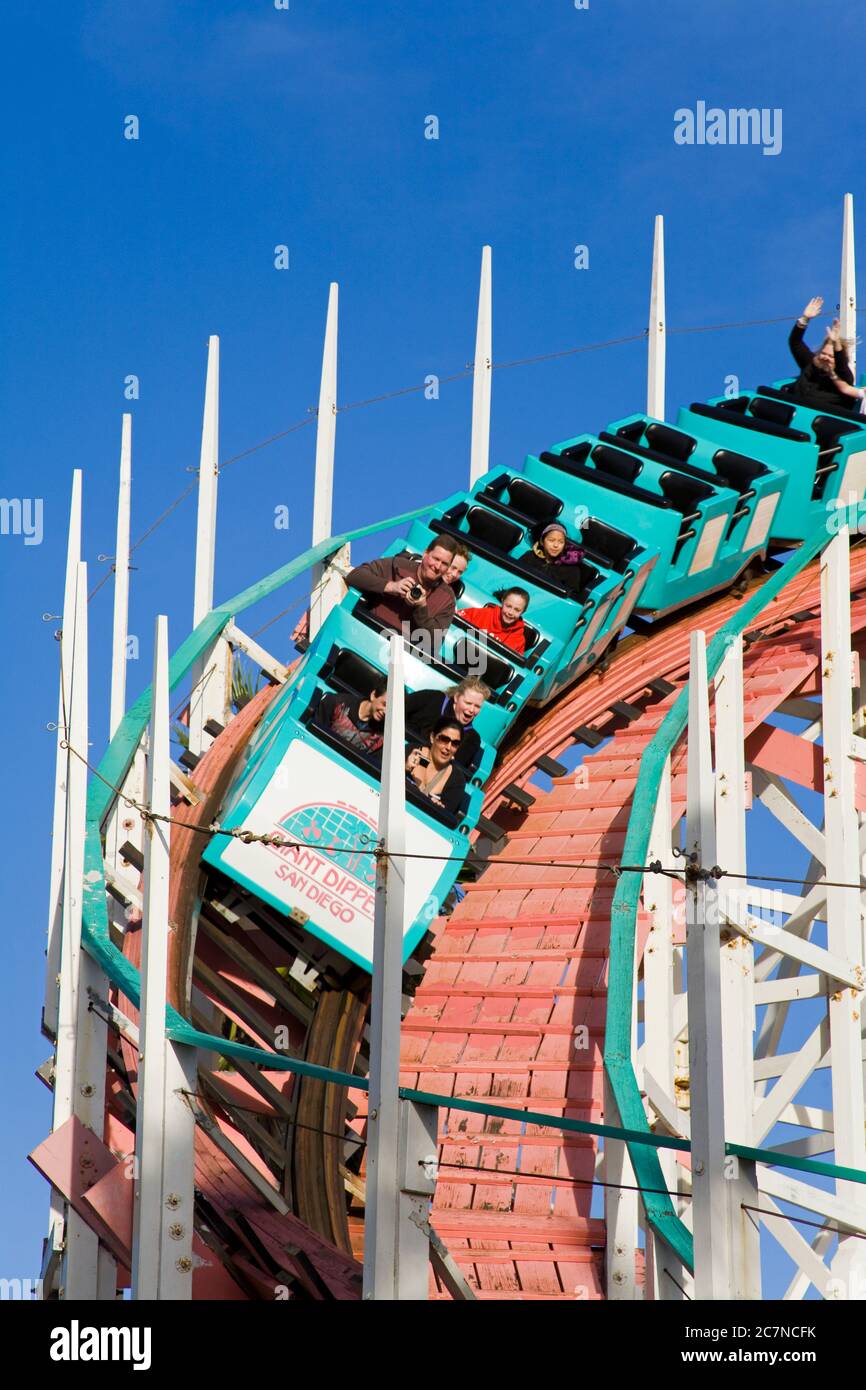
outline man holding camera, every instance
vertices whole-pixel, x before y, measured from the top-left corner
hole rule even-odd
[[[347,584],[373,599],[369,607],[370,614],[380,622],[400,632],[407,627],[415,632],[429,634],[436,655],[454,614],[456,601],[453,590],[443,577],[453,561],[458,542],[448,536],[434,538],[418,559],[401,555],[374,560],[353,569],[347,577]]]

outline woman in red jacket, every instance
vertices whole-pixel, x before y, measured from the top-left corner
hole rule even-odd
[[[509,649],[524,656],[526,648],[526,634],[523,616],[529,604],[529,594],[523,588],[512,588],[505,593],[498,608],[490,607],[472,608],[460,611],[458,616],[471,625],[487,633]]]

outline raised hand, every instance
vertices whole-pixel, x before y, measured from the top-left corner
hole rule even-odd
[[[824,302],[823,297],[817,296],[809,300],[803,311],[802,316],[810,321],[820,313]]]

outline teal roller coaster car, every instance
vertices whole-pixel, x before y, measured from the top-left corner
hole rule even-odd
[[[680,410],[674,426],[641,414],[616,421],[598,435],[582,434],[525,460],[523,471],[499,467],[436,506],[386,553],[416,555],[439,536],[458,536],[471,552],[453,620],[436,654],[409,629],[404,632],[406,691],[447,690],[468,675],[480,675],[492,692],[474,723],[482,745],[456,814],[434,804],[407,781],[407,859],[396,870],[406,875],[405,955],[410,954],[451,891],[481,814],[485,784],[504,738],[526,705],[545,705],[597,663],[635,614],[654,619],[730,586],[753,563],[811,533],[836,499],[848,503],[866,492],[866,419],[811,410],[794,401],[780,384]],[[371,969],[375,870],[373,853],[378,837],[379,769],[375,757],[349,746],[315,719],[319,703],[330,691],[365,698],[386,672],[390,631],[378,622],[364,596],[351,589],[328,617],[256,728],[222,809],[222,824],[255,835],[278,834],[286,843],[266,844],[214,836],[203,855],[206,862],[289,916],[355,963]],[[498,605],[505,590],[516,585],[529,593],[526,654],[520,656],[460,618],[460,608]],[[541,571],[525,558],[552,520],[562,523],[583,551],[570,584],[561,583],[555,566]]]

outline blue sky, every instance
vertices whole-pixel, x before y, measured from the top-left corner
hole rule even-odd
[[[339,401],[348,404],[462,369],[472,357],[480,246],[493,245],[495,360],[504,362],[641,332],[646,324],[653,215],[666,215],[668,322],[674,328],[794,315],[814,292],[837,303],[842,193],[861,191],[863,92],[849,74],[863,42],[859,13],[764,1],[763,5],[594,0],[582,11],[569,0],[408,4],[293,1],[285,12],[268,0],[61,4],[9,0],[4,10],[3,167],[0,310],[7,359],[0,383],[2,494],[44,499],[43,544],[0,536],[0,583],[6,600],[4,858],[2,1206],[0,1272],[25,1276],[36,1268],[48,1191],[23,1158],[49,1127],[48,1095],[31,1074],[49,1051],[39,1032],[52,785],[57,647],[41,614],[59,612],[71,469],[85,469],[85,553],[95,583],[112,548],[121,411],[133,411],[134,537],[188,484],[197,461],[207,335],[221,335],[223,459],[303,419],[316,400],[328,282],[341,283]],[[463,485],[468,469],[469,382],[461,379],[429,401],[419,392],[338,417],[335,527],[358,525],[444,495]],[[501,464],[644,407],[644,345],[637,343],[495,373],[491,458]],[[220,480],[216,595],[226,597],[305,548],[310,534],[313,431],[305,428],[234,465]],[[136,554],[129,624],[141,647],[129,670],[130,698],[148,682],[153,614],[167,612],[174,646],[191,627],[194,503],[188,499]],[[668,407],[722,392],[728,373],[749,385],[788,373],[784,324],[669,339]],[[782,109],[782,150],[674,144],[674,111],[706,104]],[[93,751],[106,743],[111,589],[107,584],[91,604]],[[288,651],[285,621],[269,630],[271,649]],[[124,377],[139,376],[140,399],[124,402]],[[274,529],[275,506],[291,509],[290,532]],[[289,246],[290,269],[274,269],[274,246]],[[575,245],[589,247],[589,269],[574,269]],[[439,140],[423,138],[427,116],[439,117]],[[124,139],[126,116],[138,116],[139,140]]]

